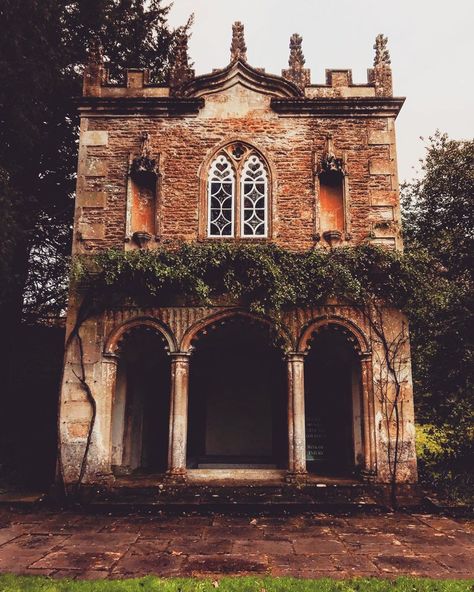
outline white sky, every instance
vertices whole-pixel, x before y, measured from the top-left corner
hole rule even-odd
[[[173,26],[183,24],[191,13],[196,14],[189,51],[198,75],[228,65],[232,23],[237,20],[244,22],[249,63],[256,67],[263,67],[269,72],[279,74],[281,69],[287,67],[290,34],[297,32],[302,35],[307,67],[312,69],[312,83],[324,83],[324,68],[352,68],[354,83],[366,83],[366,69],[372,65],[374,51],[372,47],[377,33],[388,35],[392,64],[395,95],[408,98],[397,120],[399,173],[400,180],[412,178],[424,153],[424,145],[419,136],[427,137],[438,128],[456,139],[474,138],[474,0],[190,0],[174,0],[169,20]]]

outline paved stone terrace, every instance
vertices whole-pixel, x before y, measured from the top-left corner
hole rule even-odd
[[[189,516],[150,516],[136,515],[125,517],[84,515],[76,513],[39,511],[34,513],[10,511],[3,507],[0,511],[0,572],[94,579],[135,577],[152,574],[164,577],[183,576],[264,575],[301,577],[305,578],[371,576],[394,577],[403,574],[439,578],[470,578],[474,576],[474,521],[451,519],[429,515],[386,514],[380,515],[333,516],[321,514],[283,517]]]

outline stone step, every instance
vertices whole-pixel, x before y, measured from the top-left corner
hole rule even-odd
[[[318,486],[318,484],[302,486],[288,485],[270,486],[244,485],[236,487],[224,486],[198,486],[190,485],[151,487],[113,487],[106,491],[85,490],[80,503],[95,511],[122,513],[133,511],[150,512],[189,512],[205,514],[210,513],[236,513],[240,514],[255,513],[275,514],[317,512],[383,511],[387,509],[384,497],[377,487],[364,484]]]

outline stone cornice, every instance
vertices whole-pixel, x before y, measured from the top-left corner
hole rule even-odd
[[[252,67],[240,58],[230,64],[225,68],[195,78],[181,89],[182,96],[191,97],[198,97],[218,92],[231,87],[238,83],[250,89],[260,93],[270,94],[277,98],[288,99],[293,98],[302,97],[302,91],[293,83],[279,76],[266,73],[261,70]]]
[[[379,97],[350,97],[344,98],[319,98],[309,99],[305,98],[293,99],[281,99],[273,98],[271,101],[271,106],[274,111],[283,116],[310,116],[333,117],[396,117],[404,103],[405,98]]]
[[[76,101],[81,115],[92,117],[97,116],[140,115],[166,117],[170,117],[184,115],[189,116],[196,115],[204,105],[204,100],[200,98],[152,97],[84,97]]]

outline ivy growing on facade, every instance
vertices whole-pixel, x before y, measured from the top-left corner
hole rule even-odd
[[[305,307],[325,304],[334,299],[342,299],[351,305],[363,306],[371,302],[377,302],[403,309],[408,315],[439,302],[449,287],[427,251],[421,251],[400,253],[369,244],[353,247],[343,247],[330,250],[318,249],[302,252],[293,252],[274,245],[261,245],[215,243],[211,244],[184,244],[150,250],[123,251],[111,249],[92,255],[78,255],[73,259],[72,275],[79,288],[87,293],[98,310],[130,304],[145,306],[165,306],[172,297],[181,296],[183,304],[208,305],[219,303],[223,298],[249,307],[256,312],[277,313],[286,308],[297,306]]]

